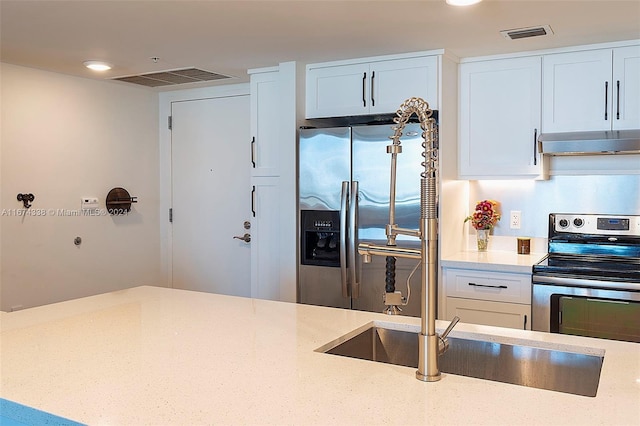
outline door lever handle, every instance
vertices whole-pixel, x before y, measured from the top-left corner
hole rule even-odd
[[[243,241],[247,243],[248,243],[251,241],[251,237],[249,233],[246,233],[242,236],[235,236],[232,238],[237,239],[238,239]]]

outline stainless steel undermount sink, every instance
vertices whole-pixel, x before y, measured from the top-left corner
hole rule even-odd
[[[604,356],[604,350],[576,347],[567,347],[567,351],[541,347],[539,342],[530,341],[531,345],[516,344],[494,341],[455,337],[456,331],[448,337],[450,345],[449,350],[439,357],[440,372],[579,395],[592,397],[596,395]],[[387,328],[371,323],[365,327],[335,340],[317,349],[318,352],[398,365],[417,368],[418,362],[418,332]]]

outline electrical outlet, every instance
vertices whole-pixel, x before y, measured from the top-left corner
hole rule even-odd
[[[510,211],[510,229],[520,229],[521,227],[521,211]]]

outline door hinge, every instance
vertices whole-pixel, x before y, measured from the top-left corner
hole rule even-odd
[[[172,116],[168,116],[168,129],[171,130],[172,130]]]
[[[173,221],[173,209],[171,208],[169,208],[169,222],[172,223]]]

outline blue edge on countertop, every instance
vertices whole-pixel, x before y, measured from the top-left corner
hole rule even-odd
[[[29,426],[40,425],[63,426],[83,426],[83,424],[48,413],[33,408],[0,398],[0,426]]]

